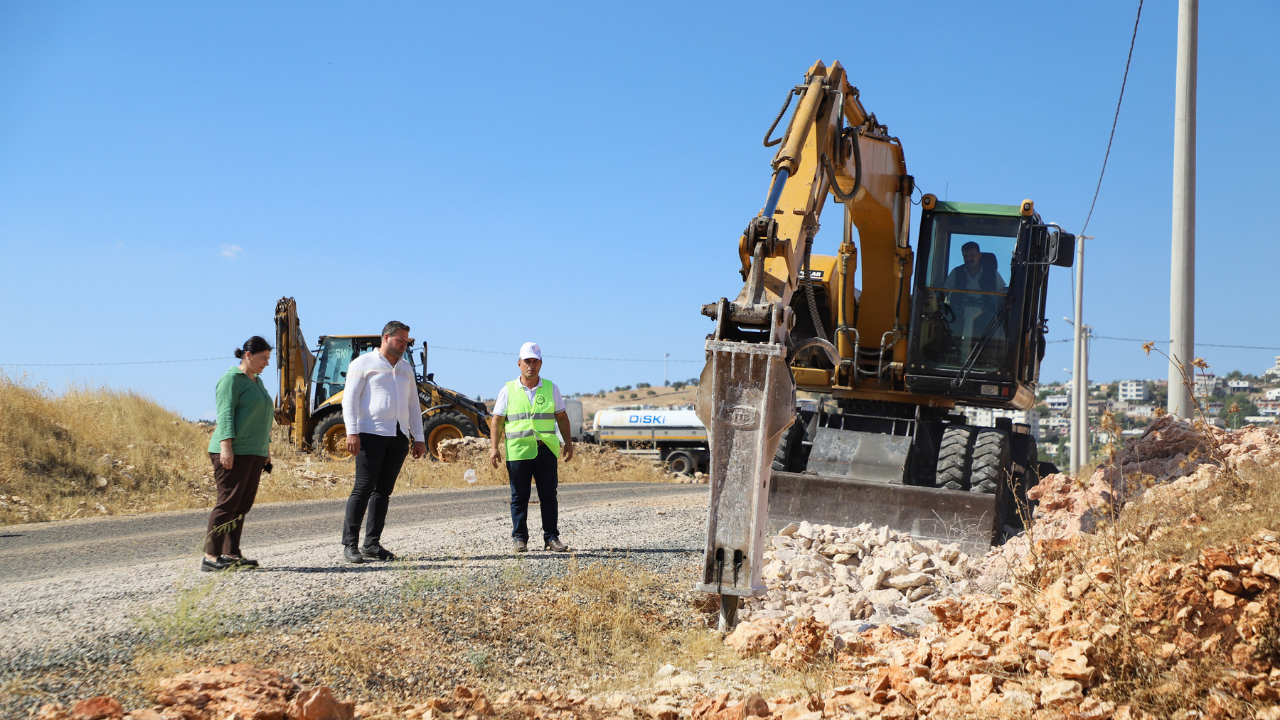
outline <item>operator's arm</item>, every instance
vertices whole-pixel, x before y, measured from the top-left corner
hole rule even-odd
[[[555,419],[559,430],[563,439],[563,448],[562,452],[564,461],[567,462],[571,460],[574,452],[574,448],[573,444],[568,416],[566,411],[555,412]]]
[[[504,439],[505,416],[501,415],[492,415],[490,422],[491,431],[490,436],[491,445],[490,454],[490,459],[491,465],[495,468],[499,467],[501,459],[499,448]]]

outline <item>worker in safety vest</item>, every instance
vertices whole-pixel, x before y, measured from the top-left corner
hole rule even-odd
[[[528,538],[527,515],[532,480],[536,485],[540,502],[544,549],[563,553],[570,548],[559,539],[557,493],[557,459],[562,456],[567,463],[574,454],[569,421],[559,389],[549,380],[540,378],[542,356],[538,344],[528,342],[521,347],[517,363],[521,377],[505,384],[495,402],[491,424],[490,462],[496,469],[500,463],[499,446],[505,444],[506,462],[512,494],[511,501],[513,551],[518,553],[527,551]],[[563,442],[555,434],[558,425]]]

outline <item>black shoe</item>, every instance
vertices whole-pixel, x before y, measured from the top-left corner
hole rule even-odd
[[[378,545],[369,547],[361,548],[359,552],[365,558],[373,560],[386,561],[392,561],[396,559],[396,555]]]
[[[558,537],[552,537],[546,541],[544,549],[556,552],[566,552],[570,549],[566,544],[562,543]]]
[[[219,556],[219,562],[224,562],[239,568],[255,568],[259,567],[259,563],[257,560],[245,558],[236,558],[225,555]]]
[[[522,553],[527,552],[527,541],[522,539],[513,539],[513,553]]]
[[[366,562],[366,560],[355,546],[344,546],[343,557],[346,562],[357,564]]]
[[[203,572],[213,572],[225,570],[232,567],[232,562],[228,561],[229,559],[220,556],[218,560],[212,561],[206,558],[202,558],[200,569]]]

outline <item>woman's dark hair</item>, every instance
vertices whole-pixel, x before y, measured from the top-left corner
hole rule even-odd
[[[237,359],[241,358],[246,354],[257,353],[273,349],[264,338],[257,336],[253,336],[246,341],[242,347],[235,350],[234,354]]]

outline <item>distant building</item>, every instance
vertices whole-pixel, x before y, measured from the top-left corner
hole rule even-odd
[[[1125,413],[1130,417],[1135,418],[1151,418],[1154,414],[1154,406],[1147,404],[1132,404]]]
[[[1266,400],[1271,401],[1280,401],[1280,388],[1273,388],[1265,390],[1265,396]]]
[[[1272,416],[1280,415],[1280,401],[1261,401],[1255,404],[1261,414]]]
[[[1045,398],[1045,404],[1051,412],[1065,412],[1069,410],[1071,405],[1071,400],[1069,395],[1052,395]]]
[[[1260,425],[1267,425],[1274,424],[1277,419],[1274,415],[1264,415],[1262,416],[1246,416],[1244,419],[1245,424]]]
[[[1238,379],[1234,380],[1229,380],[1226,382],[1227,392],[1231,394],[1240,393],[1248,393],[1252,389],[1249,381],[1242,379]]]
[[[1042,431],[1055,429],[1064,430],[1070,425],[1070,419],[1064,416],[1051,416],[1047,417],[1043,417],[1039,419],[1039,425]]]
[[[994,427],[996,418],[1008,417],[1015,424],[1024,424],[1029,426],[1031,433],[1038,443],[1040,439],[1040,413],[1033,410],[1010,410],[957,406],[966,416],[972,425],[984,427]]]
[[[1263,373],[1265,377],[1280,378],[1280,356],[1276,356],[1275,360],[1275,364],[1272,368],[1268,369]]]
[[[1149,384],[1144,380],[1126,380],[1119,383],[1118,396],[1118,400],[1126,402],[1142,402],[1150,399],[1151,393]]]
[[[1194,381],[1195,394],[1199,397],[1203,398],[1212,397],[1218,394],[1221,386],[1221,381],[1214,373],[1196,373]]]

